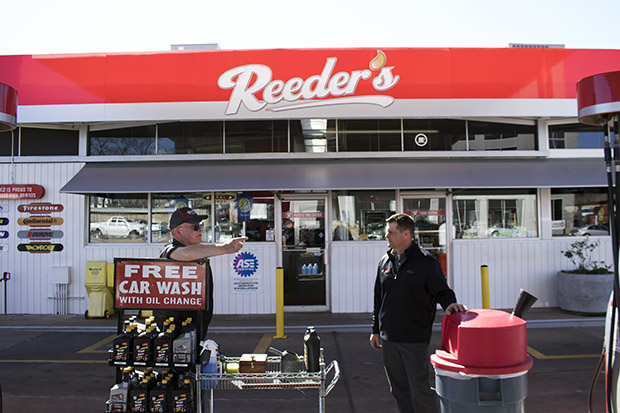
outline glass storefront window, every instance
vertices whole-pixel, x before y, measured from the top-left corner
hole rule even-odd
[[[526,150],[537,150],[537,129],[534,124],[530,125],[510,124],[490,122],[468,121],[468,132],[469,150],[482,151]]]
[[[193,154],[216,153],[222,153],[223,149],[223,122],[175,122],[177,123],[159,124],[157,132],[157,154]]]
[[[178,208],[186,206],[195,210],[197,214],[210,216],[202,222],[203,227],[202,234],[202,242],[213,242],[211,212],[211,206],[210,193],[206,194],[198,193],[188,193],[186,194],[152,194],[151,199],[152,208],[151,237],[151,242],[160,242],[165,243],[171,240],[172,236],[170,232],[169,225],[170,216]]]
[[[332,241],[360,240],[385,240],[385,233],[386,219],[395,213],[395,191],[332,191]]]
[[[578,123],[576,124],[550,125],[548,128],[549,132],[549,149],[565,149],[588,148],[604,148],[604,129],[601,127]]]
[[[20,127],[20,141],[21,143],[20,156],[45,156],[78,155],[79,131],[75,130],[44,129],[40,128],[32,128]]]
[[[537,207],[537,201],[536,190],[469,190],[461,191],[453,196],[453,223],[455,227],[455,238],[532,238],[538,236]]]
[[[552,214],[552,236],[565,236],[569,235],[574,236],[606,236],[610,235],[609,226],[608,203],[607,192],[605,188],[560,188],[551,190]]]
[[[109,194],[107,195],[90,195],[89,200],[89,238],[91,243],[116,242],[141,243],[146,242],[147,235],[148,209],[146,194]]]
[[[259,153],[288,152],[288,122],[285,120],[269,120],[267,121],[233,121],[225,122],[225,153]]]
[[[357,120],[338,120],[338,152],[364,151],[402,151],[402,146],[401,123],[400,119],[375,120],[371,119],[361,119]]]
[[[8,131],[2,134],[4,135],[0,141],[0,156],[11,156],[14,151],[17,156],[18,142],[18,129],[14,130],[9,132]]]
[[[239,198],[245,193],[241,192],[227,192],[215,193],[215,242],[220,243],[229,241],[236,237],[247,236],[250,242],[266,241],[271,242],[275,242],[274,209],[274,195],[270,192],[261,192],[256,191],[248,193],[252,200],[249,216],[245,222],[237,207]]]
[[[404,139],[404,146],[406,151],[463,151],[467,150],[466,139],[466,122],[461,120],[437,119],[403,119]]]
[[[103,130],[93,130],[89,131],[89,155],[150,155],[155,153],[155,149],[156,125]]]
[[[292,152],[312,152],[316,153],[327,152],[336,152],[336,133],[335,120],[321,119],[303,119],[299,120],[290,120],[291,140],[291,148]]]

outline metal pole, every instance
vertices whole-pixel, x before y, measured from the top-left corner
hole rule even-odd
[[[319,397],[319,413],[325,413],[326,404],[325,403],[325,381],[326,375],[324,358],[323,351],[323,347],[320,350],[320,374]]]
[[[481,267],[481,274],[482,296],[482,305],[483,309],[490,309],[489,285],[488,266],[483,264]]]
[[[282,267],[277,267],[276,270],[276,334],[273,339],[283,339],[288,337],[284,333],[284,273]]]
[[[2,277],[0,281],[4,281],[4,314],[7,315],[7,284],[9,279],[10,281],[11,274],[8,272],[4,272]]]
[[[608,410],[613,413],[617,411],[615,401],[612,397],[613,368],[616,363],[616,345],[617,337],[613,337],[617,333],[616,329],[618,304],[618,299],[620,295],[619,264],[619,249],[620,241],[618,238],[620,235],[620,225],[617,221],[620,213],[620,140],[619,121],[620,115],[616,114],[613,118],[614,124],[614,151],[611,164],[614,168],[611,172],[615,172],[614,181],[607,184],[610,186],[615,186],[615,194],[612,190],[612,195],[615,195],[613,200],[614,222],[610,223],[610,230],[612,226],[616,229],[612,234],[612,240],[614,260],[614,282],[612,298],[611,321],[609,335],[609,343],[610,348],[607,349],[608,356],[607,381],[608,390],[607,394],[608,400]],[[607,123],[607,130],[610,125]]]

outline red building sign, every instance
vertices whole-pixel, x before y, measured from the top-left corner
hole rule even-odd
[[[43,197],[45,193],[44,187],[34,184],[27,184],[25,185],[0,185],[0,199],[39,199]]]
[[[29,204],[23,204],[18,206],[18,212],[28,213],[36,215],[49,214],[47,213],[60,212],[64,210],[64,206],[60,204],[42,203],[33,203]]]
[[[115,262],[115,308],[136,309],[170,309],[197,310],[206,308],[206,262],[181,262],[165,260],[135,259],[123,259],[117,258]]]

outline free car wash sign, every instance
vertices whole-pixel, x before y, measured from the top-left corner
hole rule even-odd
[[[207,293],[207,261],[182,262],[160,259],[135,259],[115,258],[115,267],[114,289],[115,295],[115,308],[134,309],[164,309],[195,310],[206,309],[207,303],[205,298]]]

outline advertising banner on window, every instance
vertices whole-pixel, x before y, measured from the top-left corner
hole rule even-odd
[[[206,278],[207,274],[206,261],[189,262],[149,259],[132,259],[116,258],[115,263],[115,273],[114,286],[115,308],[132,309],[165,309],[194,310],[205,309],[207,304],[205,298],[207,293]]]

